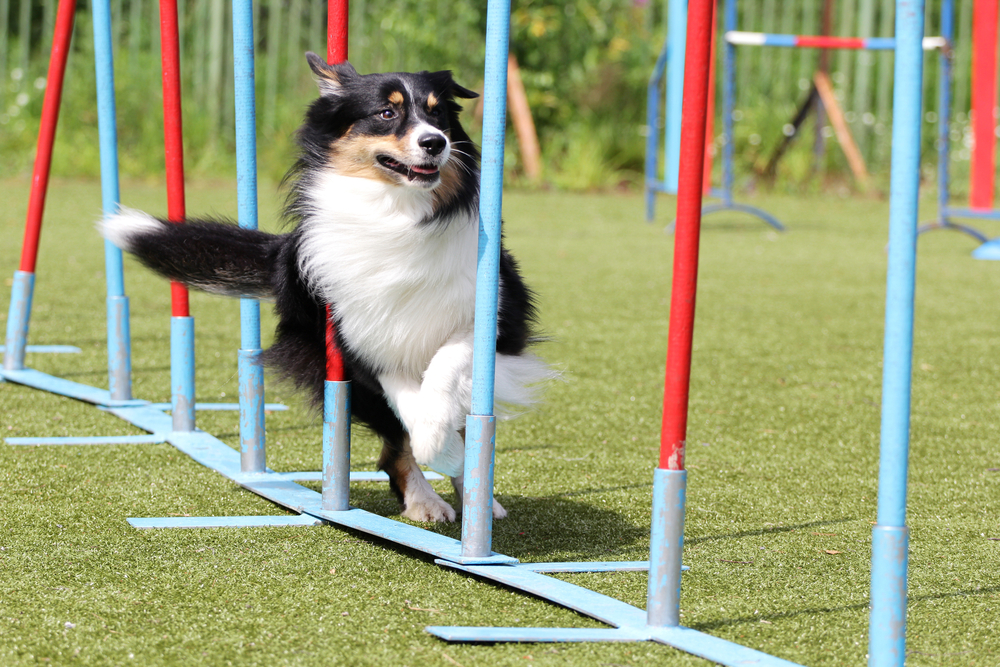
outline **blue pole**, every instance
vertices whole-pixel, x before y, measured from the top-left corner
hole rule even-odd
[[[733,117],[735,98],[735,46],[724,39],[724,64],[723,107],[722,111],[723,123],[723,159],[722,198],[724,206],[731,206],[733,199],[732,193],[733,187],[734,138]],[[735,0],[725,0],[724,32],[729,32],[736,29],[737,19],[737,9]]]
[[[687,26],[687,0],[670,0],[668,7],[668,67],[666,91],[665,158],[665,185],[668,192],[677,193],[680,155],[681,125]]]
[[[873,530],[869,667],[901,667],[905,660],[906,591],[908,531],[905,524],[909,438],[915,278],[922,101],[924,2],[920,0],[896,0],[896,51],[895,55],[888,264],[884,350],[877,523]]]
[[[235,0],[233,4],[233,23],[238,209],[238,223],[241,228],[256,229],[258,225],[254,71],[253,15],[251,0]],[[242,472],[265,472],[264,396],[259,303],[256,299],[243,298],[240,302],[241,330],[241,348],[238,355],[241,457]]]
[[[118,212],[120,197],[117,152],[116,107],[114,85],[110,0],[93,0],[93,21],[101,172],[102,206],[105,216]],[[109,241],[105,241],[106,280],[107,286],[107,319],[109,386],[111,398],[117,400],[131,400],[131,368],[129,310],[128,298],[124,294],[123,265],[122,252]]]
[[[171,397],[172,427],[174,431],[189,432],[195,430],[195,383],[194,318],[189,316],[173,316],[171,320]]]
[[[472,414],[467,418],[463,505],[462,550],[464,556],[477,557],[491,554],[492,514],[493,420],[500,248],[501,244],[501,218],[506,110],[506,88],[510,22],[510,0],[489,0],[487,10],[484,106],[481,171],[480,178],[480,217],[473,361]]]
[[[3,369],[8,370],[23,370],[24,364],[35,277],[34,272],[16,271],[13,280],[6,332]]]
[[[349,510],[350,456],[350,416],[351,412],[350,401],[351,396],[350,381],[332,381],[326,380],[324,387],[324,418],[322,448],[322,509],[333,511]]]
[[[952,71],[953,64],[954,8],[953,0],[943,0],[941,8],[941,36],[947,40],[946,48],[939,49],[940,72],[939,78],[938,157],[938,203],[939,223],[946,224],[948,219],[947,210],[949,205],[950,175],[950,148],[949,144]]]
[[[645,177],[646,216],[647,222],[652,222],[655,214],[655,207],[657,192],[659,188],[658,177],[659,134],[658,130],[660,107],[660,85],[667,62],[670,47],[668,42],[660,52],[652,74],[647,85],[647,107],[646,120],[647,130],[644,167]]]
[[[677,627],[680,623],[680,597],[685,503],[686,493],[686,470],[672,470],[657,468],[654,472],[654,483],[652,505],[650,560],[647,597],[647,624],[654,627]]]

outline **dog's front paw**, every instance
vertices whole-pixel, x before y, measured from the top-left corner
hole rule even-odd
[[[501,519],[506,518],[508,514],[506,510],[502,507],[498,501],[494,497],[493,502],[493,519]]]
[[[457,432],[444,425],[427,421],[414,424],[410,430],[410,441],[415,460],[421,465],[425,465],[447,476],[454,477],[462,474],[464,467],[464,443]]]
[[[456,512],[449,504],[435,494],[433,497],[426,496],[418,500],[408,500],[401,515],[413,521],[426,522],[455,522]]]

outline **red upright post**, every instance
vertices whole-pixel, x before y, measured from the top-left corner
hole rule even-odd
[[[347,60],[348,56],[348,0],[329,0],[328,9],[328,45],[327,54],[329,63],[336,64]]]
[[[57,11],[56,21],[43,105],[36,157],[34,167],[19,271],[34,274],[36,264],[39,240],[48,184],[54,141],[60,108],[64,77],[74,23],[76,0],[60,0]]]
[[[186,213],[184,175],[183,137],[181,105],[179,39],[177,0],[160,0],[162,76],[164,117],[164,141],[166,170],[168,219],[178,224],[184,220]],[[172,315],[176,317],[189,317],[189,302],[188,291],[183,284],[171,281],[171,293]]]
[[[331,65],[346,61],[348,57],[348,0],[328,0],[328,31],[327,60]],[[326,343],[327,353],[326,368],[328,381],[335,381],[339,382],[344,380],[344,374],[342,354],[336,342],[336,333],[332,310],[328,304],[326,309],[327,317]]]
[[[345,378],[342,353],[336,341],[336,330],[332,308],[326,304],[326,380],[324,387],[322,470],[322,509],[333,511],[342,511],[350,509],[349,500],[350,467],[350,384]],[[332,65],[348,60],[348,0],[328,0],[328,30],[327,61]]]
[[[182,225],[186,216],[184,170],[183,133],[180,84],[180,57],[177,0],[160,0],[162,80],[164,119],[164,144],[167,190],[168,221]],[[179,432],[189,432],[195,429],[196,414],[195,383],[195,343],[194,320],[190,315],[188,290],[182,283],[171,281],[171,407],[173,429]]]
[[[697,278],[705,141],[709,87],[707,83],[711,60],[711,30],[714,14],[714,0],[702,0],[690,4],[684,81],[679,174],[672,291],[659,467],[668,470],[683,470],[686,435],[691,357]]]
[[[998,0],[975,0],[973,17],[972,94],[971,100],[974,143],[971,163],[970,186],[970,207],[975,208],[992,208],[994,195],[997,92],[998,24]]]

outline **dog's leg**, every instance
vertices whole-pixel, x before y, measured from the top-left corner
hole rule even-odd
[[[461,476],[451,477],[452,485],[458,497],[459,504],[463,503],[462,502],[464,490],[463,477]],[[507,512],[494,497],[493,500],[493,519],[502,519],[507,516]]]
[[[453,337],[436,352],[424,374],[422,383],[397,375],[381,375],[379,381],[410,435],[411,444],[416,461],[451,477],[460,476],[464,468],[464,442],[457,432],[462,428],[471,403],[472,332],[464,332]]]
[[[415,521],[434,522],[455,521],[456,511],[436,493],[424,477],[414,458],[409,443],[409,437],[404,435],[401,445],[395,445],[384,441],[379,463],[379,468],[386,471],[390,478],[391,487],[400,499],[403,516]]]

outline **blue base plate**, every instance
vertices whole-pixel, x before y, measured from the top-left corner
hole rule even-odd
[[[995,238],[984,243],[975,249],[972,253],[973,258],[981,260],[1000,260],[1000,238]]]

